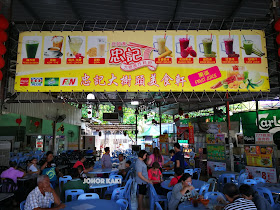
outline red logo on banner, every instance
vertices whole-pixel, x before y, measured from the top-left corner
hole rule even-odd
[[[29,78],[21,78],[20,82],[20,86],[28,86],[29,82]]]
[[[89,64],[105,64],[105,58],[89,58]]]
[[[259,57],[253,57],[251,58],[247,57],[245,58],[244,59],[244,63],[247,64],[261,64],[261,58]]]
[[[39,58],[23,58],[22,63],[23,64],[39,64]]]

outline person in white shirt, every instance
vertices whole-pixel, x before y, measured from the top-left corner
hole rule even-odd
[[[126,165],[126,160],[124,158],[123,154],[119,154],[118,158],[119,160],[119,164],[118,168],[120,171],[125,170],[126,166],[125,163]]]
[[[29,162],[31,163],[28,167],[28,172],[32,174],[35,173],[40,174],[40,170],[38,166],[37,165],[37,159],[35,158],[31,158],[33,159]]]

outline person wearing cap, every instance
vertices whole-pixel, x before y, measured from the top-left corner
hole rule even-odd
[[[93,169],[92,165],[91,167],[86,169],[84,165],[84,163],[86,160],[85,156],[84,155],[80,155],[79,157],[79,161],[78,159],[77,161],[74,165],[73,168],[76,168],[81,165],[83,167],[83,171],[84,173],[88,173],[88,172],[93,170]]]

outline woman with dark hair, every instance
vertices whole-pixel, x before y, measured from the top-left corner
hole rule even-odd
[[[180,178],[178,182],[174,187],[172,191],[172,195],[168,204],[169,209],[176,209],[180,203],[184,202],[184,201],[188,200],[192,197],[194,197],[198,196],[198,194],[195,190],[195,189],[192,185],[192,180],[191,175],[186,173],[187,174],[183,174],[181,178]]]
[[[147,163],[148,166],[152,167],[152,165],[154,162],[158,162],[160,165],[160,169],[164,163],[164,159],[160,152],[160,151],[156,146],[153,150],[153,154],[150,155]]]
[[[148,179],[147,165],[144,162],[145,158],[146,160],[147,153],[145,150],[141,150],[138,154],[138,158],[136,161],[135,167],[136,171],[136,182],[139,188],[138,205],[138,209],[140,210],[144,209],[143,206],[143,200],[145,194],[146,196],[147,187],[147,183],[151,183],[153,182]]]

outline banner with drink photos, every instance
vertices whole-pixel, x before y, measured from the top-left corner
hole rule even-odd
[[[50,92],[73,92],[91,91],[101,92],[105,91],[109,92],[118,91],[122,92],[171,91],[178,92],[187,91],[218,91],[222,92],[229,91],[270,91],[269,83],[266,45],[264,32],[259,30],[234,30],[230,31],[122,31],[70,32],[66,31],[62,32],[21,32],[19,37],[18,54],[16,73],[15,90],[21,92]]]

